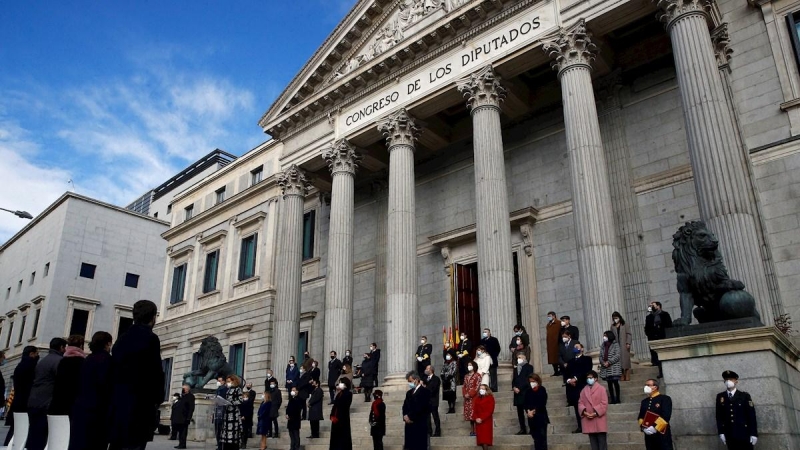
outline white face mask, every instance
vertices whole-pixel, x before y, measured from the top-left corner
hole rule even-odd
[[[297,395],[297,391],[291,391],[290,393],[292,397],[295,397]]]
[[[484,338],[488,337],[488,333],[484,332],[483,331],[482,335]]]
[[[649,312],[653,312],[653,308],[652,307],[648,307],[647,311]]]
[[[339,383],[339,385],[338,386],[340,390],[344,390],[346,387],[347,386],[343,383]]]
[[[644,389],[644,393],[647,395],[651,395],[652,393],[652,388],[649,386],[645,386]]]
[[[603,336],[602,340],[604,341],[602,342],[608,342],[608,338],[609,337]]]
[[[562,320],[561,322],[561,326],[564,327],[568,324],[566,322]]]
[[[569,342],[569,338],[568,337],[564,337],[563,336],[562,341],[565,343]]]
[[[216,382],[217,387],[221,387],[222,385],[223,384],[219,381]]]
[[[265,401],[266,400],[266,396],[262,394],[261,397],[262,401]]]
[[[480,389],[479,392],[479,394],[483,396],[484,395],[486,395],[486,390],[484,389]]]
[[[536,382],[531,382],[530,384],[531,388],[535,388],[538,387],[538,383]]]
[[[302,368],[301,367],[299,371],[301,374],[305,373],[305,370]]]
[[[519,345],[521,345],[522,341],[521,343],[521,340],[517,339],[519,340],[516,340],[516,344]]]
[[[484,353],[481,351],[477,351],[476,354],[478,356],[480,356]]]
[[[469,372],[473,371],[473,367],[472,365],[468,365],[467,367]]]
[[[346,356],[350,356],[350,352],[348,352],[350,351],[346,352]]]
[[[595,379],[593,378],[587,378],[587,383],[590,387],[591,386],[595,383]]]
[[[232,384],[233,383],[230,382],[226,383],[226,385],[229,389],[230,388],[232,387]]]
[[[518,365],[523,365],[525,363],[525,359],[519,358],[517,359]]]
[[[270,388],[273,389],[277,388],[276,387],[276,385],[274,384],[270,384]]]
[[[452,359],[451,355],[447,354],[449,355],[446,355],[446,360],[450,360]]]
[[[727,380],[726,379],[725,384],[728,389],[733,389],[735,386],[735,382],[731,380]]]
[[[614,323],[619,323],[620,321],[620,319],[619,318],[615,318],[613,319]]]
[[[467,339],[468,338],[464,335],[462,335],[461,334],[460,339],[463,341]]]
[[[423,346],[426,342],[426,341],[425,339],[421,339],[420,342]]]

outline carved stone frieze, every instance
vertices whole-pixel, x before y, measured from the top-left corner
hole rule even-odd
[[[278,177],[278,183],[284,196],[295,195],[304,197],[307,193],[310,185],[310,183],[303,170],[293,164],[285,169]]]
[[[506,95],[506,91],[500,83],[500,77],[495,74],[492,65],[488,65],[475,72],[470,74],[463,79],[457,82],[457,88],[467,99],[467,107],[471,110],[485,106],[499,108]]]
[[[726,70],[730,71],[730,67],[729,65],[733,51],[730,47],[730,40],[728,32],[728,23],[722,23],[711,32],[711,39],[714,48],[718,66],[721,70]]]
[[[597,47],[591,40],[591,36],[586,27],[585,20],[582,19],[568,28],[561,28],[555,38],[544,42],[543,49],[554,61],[551,67],[561,72],[570,67],[578,65],[586,66],[590,68],[597,54]]]
[[[330,148],[323,150],[322,156],[328,164],[331,175],[342,172],[354,175],[362,157],[358,152],[355,146],[345,139],[334,142]]]
[[[678,18],[691,14],[697,14],[708,15],[713,0],[652,0],[661,11],[657,14],[657,18],[661,21],[665,23],[668,29]]]
[[[378,124],[378,129],[386,138],[388,148],[399,145],[407,145],[413,147],[421,132],[421,128],[417,126],[415,119],[408,114],[405,108],[403,108],[393,114],[382,120]]]
[[[524,223],[520,225],[520,232],[523,242],[523,249],[527,257],[533,256],[533,231],[531,223]]]

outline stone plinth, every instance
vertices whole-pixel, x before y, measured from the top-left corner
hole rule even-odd
[[[187,437],[188,441],[203,442],[209,439],[215,439],[213,416],[215,407],[212,400],[208,400],[198,395],[195,402],[195,409],[193,417],[194,421],[190,424]]]
[[[681,326],[675,326],[671,328],[666,328],[665,333],[667,338],[674,338],[721,332],[748,328],[763,327],[763,323],[754,316],[749,318],[745,318],[704,323],[695,325]]]
[[[650,342],[651,347],[658,352],[663,368],[666,385],[665,393],[673,398],[672,430],[677,448],[700,448],[709,449],[722,448],[717,432],[715,417],[715,397],[725,389],[721,375],[724,370],[732,370],[740,374],[739,389],[751,394],[756,407],[759,437],[757,448],[790,450],[800,448],[800,402],[795,401],[800,397],[800,350],[790,340],[774,327],[759,327],[673,338]]]

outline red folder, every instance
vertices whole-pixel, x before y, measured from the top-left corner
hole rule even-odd
[[[655,427],[656,423],[656,420],[660,418],[661,417],[657,414],[653,412],[649,411],[647,411],[643,419],[642,427],[646,428],[651,426]]]

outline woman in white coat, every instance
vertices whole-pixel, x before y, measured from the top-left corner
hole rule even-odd
[[[481,345],[476,348],[476,355],[474,360],[477,366],[476,370],[482,377],[481,384],[489,384],[490,377],[489,372],[492,363],[492,359],[486,350],[484,346]]]

